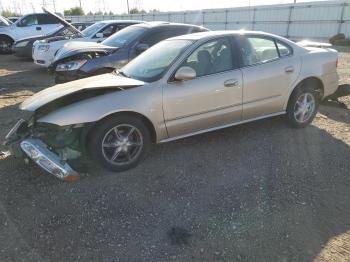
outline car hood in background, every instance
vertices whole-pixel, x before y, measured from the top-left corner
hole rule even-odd
[[[110,53],[115,51],[119,49],[120,48],[104,45],[99,43],[91,42],[76,42],[72,41],[70,42],[65,44],[58,52],[55,57],[54,62],[68,57],[82,53],[91,52],[95,52],[102,51]]]
[[[110,89],[122,90],[127,89],[133,87],[141,86],[145,84],[144,82],[137,80],[116,75],[117,74],[110,73],[74,81],[63,84],[56,85],[52,87],[47,88],[35,94],[26,100],[20,105],[20,109],[30,111],[34,111],[43,106],[53,101],[58,99],[80,91],[85,91],[103,89]]]
[[[43,11],[56,20],[58,24],[59,23],[62,24],[64,27],[69,28],[74,32],[78,34],[82,37],[83,37],[83,36],[82,32],[77,29],[72,25],[66,21],[66,20],[55,14],[51,12],[44,8],[43,7]]]

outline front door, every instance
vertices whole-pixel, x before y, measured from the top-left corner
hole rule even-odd
[[[200,46],[183,62],[181,66],[188,66],[192,68],[196,71],[196,78],[191,80],[183,81],[171,81],[164,87],[163,94],[163,107],[166,126],[168,131],[169,137],[174,137],[184,135],[230,124],[241,120],[242,106],[242,74],[237,65],[230,39],[226,37],[222,37],[206,42]]]

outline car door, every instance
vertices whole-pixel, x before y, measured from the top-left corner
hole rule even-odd
[[[296,81],[298,73],[300,70],[300,63],[298,58],[293,55],[293,50],[289,45],[271,37],[256,35],[243,35],[236,37],[238,43],[241,56],[241,62],[243,78],[243,112],[242,119],[245,120],[272,114],[276,114],[281,113],[285,102],[292,84]]]
[[[49,16],[51,15],[44,13],[46,14],[37,14],[38,20],[38,25],[36,28],[37,31],[41,31],[41,34],[45,34],[51,32],[60,25],[59,21],[54,18],[56,17]]]
[[[220,37],[204,43],[195,49],[184,61],[180,66],[188,66],[192,68],[196,71],[196,78],[191,80],[183,81],[170,80],[163,90],[163,107],[165,123],[170,137],[180,136],[212,128],[228,125],[241,120],[242,106],[242,73],[237,67],[236,51],[232,48],[232,43],[228,37]]]
[[[16,24],[16,34],[18,38],[24,38],[28,37],[42,34],[41,28],[39,25],[39,20],[37,15],[36,14],[32,14],[24,17],[19,21]]]

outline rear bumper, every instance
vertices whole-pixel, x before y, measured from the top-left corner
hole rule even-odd
[[[65,180],[71,180],[78,177],[78,173],[75,171],[64,161],[57,155],[48,149],[47,145],[42,142],[41,140],[37,139],[25,139],[20,142],[20,146],[24,153],[34,162],[43,169],[49,173],[60,179]]]

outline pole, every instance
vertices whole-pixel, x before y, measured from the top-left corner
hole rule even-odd
[[[130,14],[129,5],[129,0],[127,0],[127,6],[128,14]]]
[[[80,8],[82,8],[81,1],[82,0],[79,0],[79,4]]]

